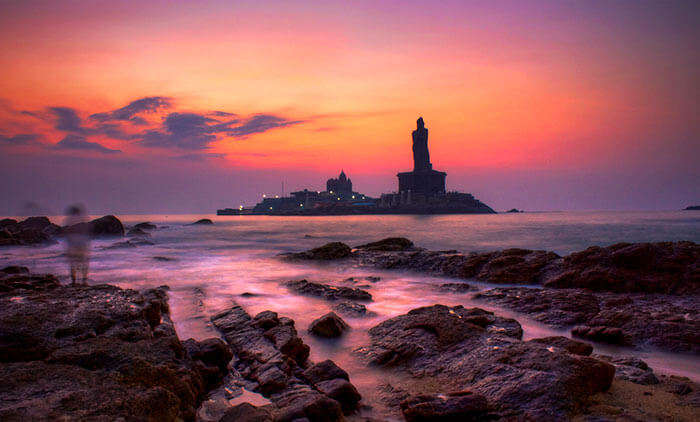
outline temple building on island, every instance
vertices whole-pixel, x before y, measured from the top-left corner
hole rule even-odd
[[[254,208],[222,209],[216,212],[220,215],[255,214],[290,215],[335,215],[358,214],[438,214],[461,213],[496,213],[493,209],[476,199],[471,194],[446,190],[446,173],[432,169],[428,146],[428,131],[421,116],[417,121],[417,127],[412,133],[413,171],[398,173],[398,192],[382,194],[380,198],[376,199],[354,191],[352,182],[342,169],[337,178],[331,178],[326,181],[326,190],[322,191],[305,189],[293,192],[288,196],[265,196]]]

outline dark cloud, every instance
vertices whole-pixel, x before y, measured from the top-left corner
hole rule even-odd
[[[95,142],[88,141],[84,136],[69,134],[56,144],[52,148],[63,150],[79,150],[94,151],[109,154],[122,152],[119,150],[111,149],[103,146]]]
[[[201,162],[210,159],[221,159],[225,158],[225,154],[213,153],[191,153],[189,154],[185,154],[171,157],[177,160],[190,161]]]
[[[57,130],[74,133],[83,134],[87,133],[87,128],[83,127],[81,118],[77,114],[76,110],[68,107],[50,107],[49,110],[56,118],[54,126]]]
[[[190,150],[198,150],[207,148],[208,144],[216,140],[215,133],[220,132],[226,127],[227,123],[221,123],[217,120],[201,115],[193,113],[170,113],[164,121],[162,129],[158,130],[151,130],[144,133],[140,142],[145,146],[151,147],[168,148],[173,147]]]
[[[232,113],[221,111],[213,111],[208,114],[212,116],[223,117],[233,117],[238,116],[234,113]]]
[[[18,135],[8,136],[0,135],[0,144],[11,145],[34,145],[39,143],[40,135],[36,134],[16,134]]]
[[[233,137],[244,137],[252,134],[265,132],[272,129],[298,124],[304,122],[300,120],[294,121],[288,120],[285,118],[273,115],[265,114],[259,114],[249,119],[241,125],[233,128],[226,134]]]
[[[112,120],[123,121],[128,121],[137,125],[143,125],[147,124],[146,120],[136,114],[147,112],[154,112],[164,108],[170,108],[172,104],[170,98],[158,96],[147,97],[136,100],[121,108],[109,112],[97,113],[90,116],[91,119],[103,122]]]

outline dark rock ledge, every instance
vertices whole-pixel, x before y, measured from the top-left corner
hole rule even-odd
[[[240,419],[243,414],[255,416],[255,420],[280,422],[298,420],[321,421],[342,421],[344,414],[350,414],[356,409],[361,396],[349,381],[348,374],[330,360],[314,364],[308,360],[309,348],[298,336],[292,319],[278,316],[275,312],[264,311],[252,318],[241,306],[236,306],[212,317],[212,322],[222,333],[235,355],[232,367],[250,384],[249,388],[267,397],[273,404],[255,409],[251,406],[237,407],[229,411],[223,418],[228,419],[234,414]]]
[[[610,363],[571,352],[580,348],[556,338],[522,342],[522,328],[516,320],[501,317],[480,309],[436,305],[412,310],[407,314],[389,319],[370,329],[370,344],[355,351],[370,363],[409,375],[412,381],[400,387],[407,390],[407,398],[399,405],[406,420],[489,420],[493,419],[550,421],[567,419],[573,414],[580,412],[589,396],[607,390],[612,382],[615,369]],[[432,393],[425,392],[425,383],[432,386]]]
[[[61,286],[55,276],[30,274],[26,268],[11,267],[0,271],[0,380],[0,420],[187,420],[194,420],[196,409],[208,391],[220,383],[232,354],[220,339],[180,342],[170,320],[165,287],[140,292],[107,285],[85,286]]]

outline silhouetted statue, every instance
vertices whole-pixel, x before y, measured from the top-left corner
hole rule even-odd
[[[432,166],[430,160],[427,143],[428,139],[428,131],[425,127],[421,116],[417,121],[417,129],[412,132],[413,144],[414,172],[421,171],[431,170]]]

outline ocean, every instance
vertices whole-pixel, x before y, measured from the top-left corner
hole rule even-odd
[[[120,249],[106,249],[119,240],[101,239],[91,243],[90,284],[106,283],[137,289],[169,285],[171,312],[178,334],[183,340],[191,337],[199,340],[218,335],[208,321],[211,315],[238,302],[252,314],[269,309],[294,319],[304,341],[311,346],[311,359],[317,361],[331,358],[348,371],[353,382],[370,404],[380,409],[382,405],[372,399],[374,389],[391,376],[361,364],[352,351],[368,342],[367,330],[381,321],[417,307],[435,304],[477,306],[517,319],[523,326],[526,338],[568,334],[568,330],[556,330],[511,311],[471,299],[472,292],[463,294],[443,292],[434,287],[450,279],[396,271],[379,271],[350,265],[285,263],[275,257],[278,253],[303,250],[334,241],[342,241],[352,246],[392,236],[408,237],[418,246],[436,250],[485,251],[516,247],[547,250],[563,255],[595,245],[604,246],[620,242],[646,242],[688,240],[700,243],[700,211],[671,211],[667,212],[554,212],[484,215],[394,216],[388,215],[291,217],[265,216],[165,215],[117,215],[127,227],[147,220],[158,226],[149,239],[154,244]],[[292,294],[280,283],[305,278],[311,281],[340,284],[349,277],[381,276],[381,282],[367,283],[374,300],[366,306],[373,316],[361,318],[344,318],[353,328],[348,334],[337,340],[322,340],[307,334],[306,329],[311,321],[331,310],[328,301]],[[12,247],[0,249],[0,265],[25,265],[35,272],[54,273],[68,283],[68,269],[62,243],[39,247]],[[700,363],[695,356],[649,350],[643,351],[596,345],[597,353],[634,355],[643,358],[657,373],[678,374],[700,381]],[[214,226],[188,225],[201,218],[211,218]],[[469,282],[482,288],[494,287],[486,283]],[[61,224],[63,217],[51,217],[52,222]]]

